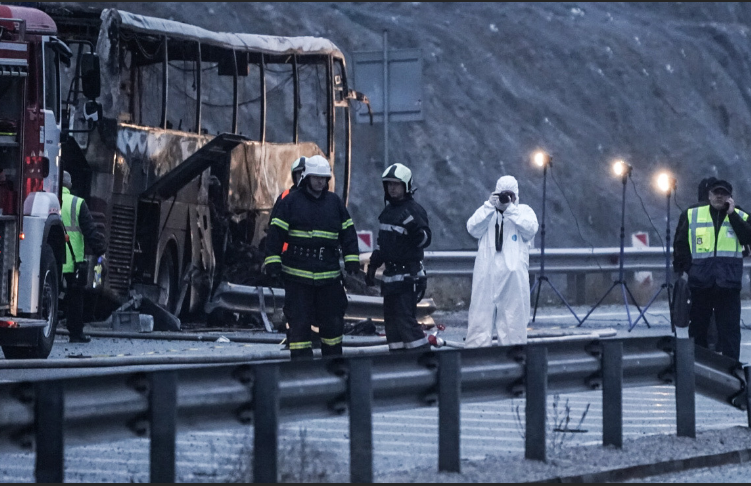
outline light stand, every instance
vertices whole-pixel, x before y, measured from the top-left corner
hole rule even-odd
[[[546,203],[546,179],[548,166],[551,166],[552,158],[550,155],[544,152],[537,152],[534,157],[534,162],[543,167],[543,190],[542,209],[541,232],[540,263],[540,271],[529,293],[532,294],[537,290],[533,311],[532,322],[535,322],[536,314],[539,301],[542,282],[546,282],[553,290],[579,323],[582,322],[563,296],[548,278],[545,274],[544,260],[545,250],[545,236],[546,232],[545,227]]]
[[[644,315],[649,308],[663,289],[666,291],[669,305],[672,302],[671,297],[673,285],[670,278],[670,252],[669,248],[670,242],[670,200],[671,194],[676,190],[676,180],[666,173],[662,173],[658,176],[657,183],[659,188],[666,193],[666,199],[667,203],[666,208],[667,221],[666,225],[665,256],[665,281],[652,297],[651,299],[641,312],[639,316],[633,323],[629,329],[630,332],[632,329]],[[676,332],[671,320],[671,325],[673,332]]]
[[[577,327],[581,325],[604,300],[607,296],[616,286],[620,286],[629,323],[629,329],[630,331],[636,323],[632,321],[628,303],[628,296],[632,300],[641,314],[643,314],[641,310],[627,285],[624,274],[625,216],[625,201],[627,180],[631,176],[632,166],[623,161],[617,161],[613,166],[615,174],[621,176],[623,188],[622,193],[622,212],[620,232],[620,251],[619,278],[615,281],[604,295],[580,321]],[[650,327],[645,316],[644,318],[645,323]]]

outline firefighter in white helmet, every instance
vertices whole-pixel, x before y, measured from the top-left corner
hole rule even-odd
[[[527,340],[527,325],[530,317],[529,248],[538,229],[538,220],[533,210],[527,205],[519,203],[519,192],[517,180],[512,176],[503,176],[498,179],[495,190],[491,193],[489,199],[467,220],[467,231],[480,241],[474,267],[466,344],[467,348],[491,346],[493,327],[497,331],[499,345],[525,344]]]
[[[311,332],[311,326],[317,326],[320,331],[322,356],[341,355],[344,323],[347,300],[342,281],[340,257],[343,257],[345,270],[352,275],[359,272],[359,252],[355,227],[341,198],[328,190],[328,183],[332,175],[329,163],[324,157],[317,155],[307,158],[298,189],[280,201],[270,225],[266,241],[265,271],[272,279],[283,278],[285,293],[284,313],[289,323],[289,346],[292,359],[311,358],[313,354]],[[282,252],[284,242],[288,243],[287,251]]]
[[[366,284],[375,285],[375,273],[380,266],[386,264],[380,288],[383,298],[384,322],[387,341],[390,351],[405,350],[430,347],[424,332],[416,319],[416,307],[425,292],[427,279],[423,265],[424,249],[430,245],[432,237],[426,210],[413,199],[414,189],[411,170],[402,164],[398,163],[388,167],[382,175],[386,206],[379,216],[379,230],[377,240],[377,249],[372,253],[366,277]]]

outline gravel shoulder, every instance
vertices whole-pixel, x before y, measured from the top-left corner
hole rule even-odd
[[[604,447],[598,444],[568,447],[550,454],[547,462],[527,460],[522,455],[512,454],[487,457],[480,461],[462,461],[462,473],[438,473],[436,469],[419,469],[388,474],[376,478],[376,482],[391,483],[401,482],[411,483],[537,482],[564,479],[571,476],[578,476],[667,461],[683,460],[697,457],[751,449],[751,429],[747,427],[733,427],[728,428],[698,431],[696,439],[659,434],[625,441],[622,450],[611,446]],[[654,469],[650,472],[645,468],[635,468],[633,479],[655,475]]]

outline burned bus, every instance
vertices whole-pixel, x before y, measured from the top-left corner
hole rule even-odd
[[[107,237],[106,269],[100,291],[113,301],[122,303],[134,292],[147,296],[174,314],[200,313],[220,281],[254,285],[261,278],[262,246],[270,212],[278,195],[291,184],[290,164],[300,156],[323,155],[333,166],[337,191],[347,202],[351,152],[350,101],[365,98],[349,88],[344,55],[330,40],[316,37],[283,37],[238,33],[212,32],[193,25],[108,8],[93,14],[41,3],[41,7],[57,22],[59,37],[71,47],[75,67],[61,73],[65,100],[71,114],[64,122],[72,135],[62,142],[63,167],[72,175],[74,194],[85,198]],[[98,106],[82,95],[82,82],[96,69],[100,70]]]

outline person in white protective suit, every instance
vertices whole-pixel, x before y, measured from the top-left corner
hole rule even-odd
[[[475,238],[479,239],[478,249],[473,272],[472,291],[468,319],[468,329],[465,344],[467,348],[491,346],[494,326],[497,332],[499,345],[525,344],[527,340],[527,326],[530,316],[529,249],[538,230],[538,222],[535,212],[527,205],[519,203],[519,192],[517,180],[512,176],[502,176],[497,181],[495,190],[488,199],[467,221],[467,230]]]

